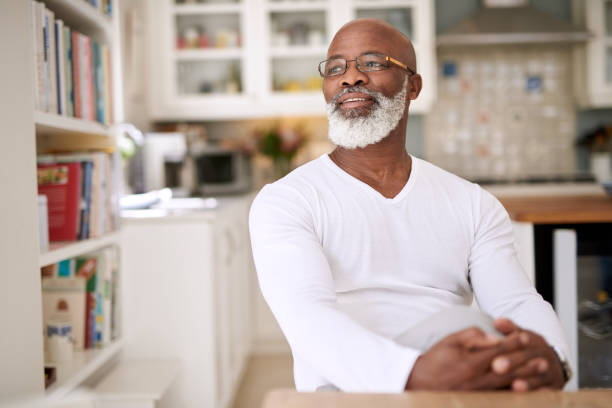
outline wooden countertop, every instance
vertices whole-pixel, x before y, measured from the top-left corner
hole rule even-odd
[[[373,408],[381,407],[390,408],[432,407],[481,408],[531,407],[544,408],[572,407],[609,408],[612,402],[612,390],[586,390],[575,392],[543,391],[522,393],[502,392],[416,392],[397,394],[361,394],[334,392],[301,393],[291,390],[274,390],[267,394],[262,407],[267,408]]]
[[[508,212],[512,220],[537,224],[563,224],[586,223],[612,223],[612,197],[603,194],[595,195],[558,195],[550,196],[498,197]]]

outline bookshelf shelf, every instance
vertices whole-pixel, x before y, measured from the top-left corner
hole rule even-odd
[[[37,134],[42,135],[81,134],[100,136],[106,136],[110,137],[111,133],[108,127],[97,122],[55,114],[38,111],[34,112],[34,119]]]
[[[94,238],[81,241],[71,242],[56,242],[50,244],[50,250],[40,254],[40,267],[46,266],[63,260],[100,249],[113,244],[119,244],[120,236],[120,232],[114,232],[98,238]]]
[[[44,0],[44,3],[56,13],[58,18],[62,19],[68,25],[86,33],[97,34],[104,36],[108,41],[112,36],[112,20],[107,16],[99,12],[96,8],[86,1],[80,0]]]
[[[100,349],[92,349],[74,352],[72,360],[68,362],[57,364],[49,364],[49,366],[54,366],[57,370],[57,378],[55,383],[46,390],[46,395],[55,398],[61,398],[77,387],[91,375],[120,352],[123,341],[120,339],[113,342],[108,346]]]

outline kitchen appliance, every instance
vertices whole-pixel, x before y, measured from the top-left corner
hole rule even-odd
[[[142,178],[143,192],[147,192],[155,190],[159,190],[166,187],[171,188],[173,196],[185,196],[191,193],[191,181],[188,172],[184,165],[187,149],[185,137],[182,133],[158,132],[160,133],[146,133],[144,137],[144,142],[142,150]]]
[[[200,195],[204,196],[230,194],[237,194],[246,192],[251,188],[252,182],[252,175],[250,158],[240,150],[226,148],[219,146],[210,145],[201,148],[196,152],[191,153],[191,157],[193,161],[195,184],[195,191]]]
[[[502,44],[533,44],[570,43],[585,42],[591,35],[586,30],[572,25],[555,16],[548,14],[528,5],[526,0],[483,0],[483,7],[437,37],[437,45],[479,45]]]

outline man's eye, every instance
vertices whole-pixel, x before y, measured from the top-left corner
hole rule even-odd
[[[326,72],[328,75],[332,75],[336,74],[341,73],[344,68],[342,65],[334,65],[327,68]]]
[[[365,63],[365,67],[372,68],[378,68],[383,66],[383,64],[381,62],[372,60],[373,61],[368,61]]]

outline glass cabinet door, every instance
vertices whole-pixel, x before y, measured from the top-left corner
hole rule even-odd
[[[174,53],[174,71],[176,84],[175,89],[178,96],[226,95],[243,93],[243,68],[242,33],[243,3],[237,0],[176,0],[173,9]]]
[[[606,82],[610,87],[612,84],[612,0],[607,0],[604,5],[605,15],[605,22],[604,20],[605,28],[605,70],[606,74],[605,76]]]
[[[267,5],[266,17],[268,24],[269,56],[270,74],[268,91],[278,94],[289,93],[320,93],[322,82],[317,70],[318,63],[324,59],[329,38],[327,0],[268,0]]]

